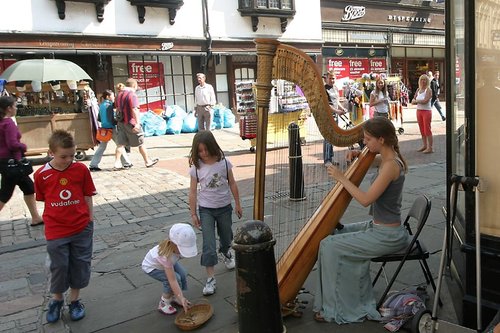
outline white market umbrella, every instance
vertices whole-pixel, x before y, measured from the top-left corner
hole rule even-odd
[[[72,80],[76,81],[83,80],[92,80],[92,78],[79,66],[73,62],[61,59],[30,59],[16,62],[8,67],[0,76],[0,79],[6,80],[7,82],[14,81],[37,81],[44,82],[62,80]]]

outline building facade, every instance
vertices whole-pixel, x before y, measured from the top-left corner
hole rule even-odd
[[[228,107],[234,107],[234,83],[242,79],[254,79],[256,69],[254,38],[273,38],[294,45],[311,54],[319,54],[321,50],[321,20],[318,0],[304,2],[291,0],[269,1],[200,0],[196,1],[168,0],[7,0],[3,10],[9,13],[0,23],[0,72],[14,61],[33,58],[58,58],[73,61],[82,67],[94,79],[90,86],[98,93],[111,88],[131,77],[137,78],[142,89],[139,93],[141,100],[141,109],[163,108],[167,105],[177,105],[188,111],[193,109],[196,72],[204,72],[216,91],[218,101]]]
[[[444,5],[428,1],[340,1],[321,0],[322,33],[324,44],[322,51],[323,62],[325,69],[336,67],[343,76],[348,76],[352,79],[358,78],[364,73],[385,73],[399,76],[405,85],[412,91],[418,88],[418,76],[429,71],[444,71],[445,51],[445,28]]]

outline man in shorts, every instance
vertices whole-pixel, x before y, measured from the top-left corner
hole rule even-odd
[[[148,155],[147,149],[144,145],[144,134],[140,122],[140,117],[139,104],[136,92],[138,85],[137,80],[133,78],[129,78],[125,83],[125,87],[119,93],[115,101],[118,115],[120,115],[117,120],[117,148],[115,156],[115,161],[114,170],[118,170],[123,169],[120,158],[126,146],[137,147],[144,160],[146,167],[152,167],[158,162],[158,158],[151,159]]]

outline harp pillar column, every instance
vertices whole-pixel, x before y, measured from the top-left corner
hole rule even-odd
[[[261,221],[253,220],[247,222],[237,230],[232,246],[235,252],[236,266],[236,277],[238,320],[239,333],[282,333],[287,331],[283,325],[279,295],[274,250],[274,246],[276,242],[268,225]]]
[[[256,150],[254,198],[254,206],[253,219],[263,221],[264,217],[265,176],[266,160],[266,150],[268,117],[269,107],[272,85],[272,76],[273,62],[277,47],[280,43],[276,40],[268,39],[256,39],[257,59],[257,81],[255,85],[257,94],[257,127]]]

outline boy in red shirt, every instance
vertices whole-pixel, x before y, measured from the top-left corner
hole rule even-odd
[[[53,296],[48,306],[47,321],[53,323],[59,320],[64,302],[63,293],[70,288],[69,299],[69,313],[71,320],[81,320],[85,315],[85,309],[79,298],[80,289],[88,285],[90,277],[93,237],[93,203],[92,196],[97,193],[89,171],[83,163],[73,162],[76,148],[74,140],[69,132],[62,130],[55,130],[49,140],[49,154],[54,158],[34,173],[36,200],[44,202],[44,210],[45,234],[47,241],[47,250],[50,260],[51,281],[50,290]]]

